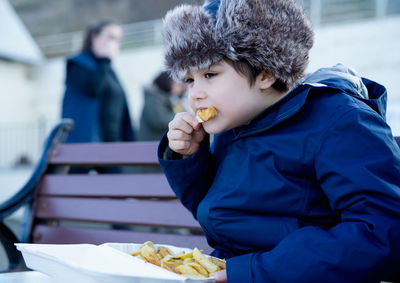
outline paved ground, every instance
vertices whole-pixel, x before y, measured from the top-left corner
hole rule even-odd
[[[29,178],[32,172],[33,168],[20,168],[18,169],[0,169],[0,202],[2,202],[9,198],[25,184]],[[6,224],[15,232],[13,233],[18,233],[18,228],[23,211],[19,210],[5,220]],[[5,269],[7,267],[8,263],[5,256],[4,249],[0,246],[0,271]]]

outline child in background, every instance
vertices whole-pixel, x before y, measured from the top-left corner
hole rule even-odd
[[[189,112],[178,113],[170,123],[167,135],[161,140],[158,152],[159,160],[171,186],[180,200],[200,223],[215,256],[227,259],[227,269],[215,275],[218,282],[378,282],[391,276],[400,269],[400,151],[385,120],[386,92],[384,87],[370,80],[358,77],[355,72],[343,65],[322,69],[303,79],[313,41],[313,32],[301,8],[293,0],[222,0],[205,2],[204,6],[183,5],[169,12],[165,17],[163,30],[166,64],[174,79],[187,82],[190,104],[194,112],[215,107],[218,116],[201,123]],[[214,137],[210,143],[209,133]]]
[[[167,72],[161,71],[154,79],[151,85],[145,87],[143,92],[144,96],[144,102],[140,122],[140,127],[138,133],[138,139],[146,141],[159,141],[168,128],[168,124],[173,118],[175,114],[184,110],[182,106],[183,97],[186,90],[186,85],[176,82],[170,78]]]

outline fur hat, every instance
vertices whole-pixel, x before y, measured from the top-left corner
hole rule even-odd
[[[212,0],[206,2],[203,6],[183,5],[177,7],[166,14],[163,25],[163,37],[165,48],[165,63],[172,76],[175,80],[182,80],[188,71],[206,68],[224,58],[234,61],[245,61],[258,71],[266,70],[270,72],[290,89],[301,79],[308,63],[309,51],[313,44],[313,32],[310,24],[301,8],[292,0]]]

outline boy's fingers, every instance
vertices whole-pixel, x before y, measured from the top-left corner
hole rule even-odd
[[[188,124],[185,121],[181,120],[175,120],[175,119],[170,122],[168,128],[169,126],[169,131],[180,131],[184,132],[188,134],[190,134],[193,132],[193,128]]]
[[[169,140],[184,140],[188,141],[192,139],[191,135],[184,132],[185,131],[177,130],[170,130],[169,132],[168,130],[167,136]]]
[[[169,143],[169,147],[174,149],[174,151],[178,152],[186,150],[190,148],[190,143],[189,141],[179,140],[170,140]]]
[[[188,113],[184,112],[183,112],[176,114],[175,118],[169,123],[169,129],[172,130],[179,130],[183,131],[188,134],[191,134],[196,127],[198,128],[198,122],[193,116]]]
[[[197,129],[198,129],[201,124],[200,124],[196,118],[196,117],[191,114],[187,112],[180,112],[182,113],[178,113],[178,115],[181,114],[182,119],[188,123],[192,128]]]
[[[201,125],[194,116],[188,113],[182,112],[175,115],[174,119],[169,123],[169,129],[167,135],[169,142],[169,146],[172,150],[185,156],[193,155],[198,149],[201,142],[204,138],[205,132]]]

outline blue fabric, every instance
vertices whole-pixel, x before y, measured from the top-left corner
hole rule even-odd
[[[101,101],[104,95],[105,75],[105,69],[108,68],[112,73],[118,85],[119,83],[117,78],[114,74],[110,64],[110,60],[105,58],[101,59],[97,59],[89,52],[83,52],[67,60],[66,79],[66,88],[63,100],[62,111],[62,118],[71,118],[74,122],[74,129],[68,137],[66,143],[89,142],[99,142],[104,141],[104,133],[102,132],[100,114]],[[122,136],[121,141],[131,141],[135,139],[128,107],[125,98],[123,98],[122,122]]]
[[[85,80],[84,74],[88,72],[92,73],[96,73],[96,63],[93,57],[88,53],[82,53],[67,60],[66,83],[66,88],[63,101],[62,112],[62,118],[71,118],[75,121],[74,129],[68,137],[66,142],[101,142],[99,124],[99,108],[100,100],[94,95],[89,95],[90,91],[87,82],[86,84],[80,80]],[[78,76],[74,76],[74,71],[70,70],[72,64],[79,67],[84,73]]]
[[[215,20],[220,4],[220,0],[212,0],[206,5],[205,5],[204,9],[210,13]]]
[[[197,153],[188,158],[177,160],[167,160],[162,157],[169,144],[165,136],[161,141],[158,153],[160,163],[170,184],[177,196],[199,221],[211,246],[215,249],[213,255],[227,259],[227,282],[377,282],[400,270],[400,151],[384,118],[386,98],[386,89],[373,81],[362,79],[372,100],[364,99],[344,81],[332,77],[318,84],[303,82],[281,100],[264,111],[250,124],[215,135],[211,146],[206,139]]]

